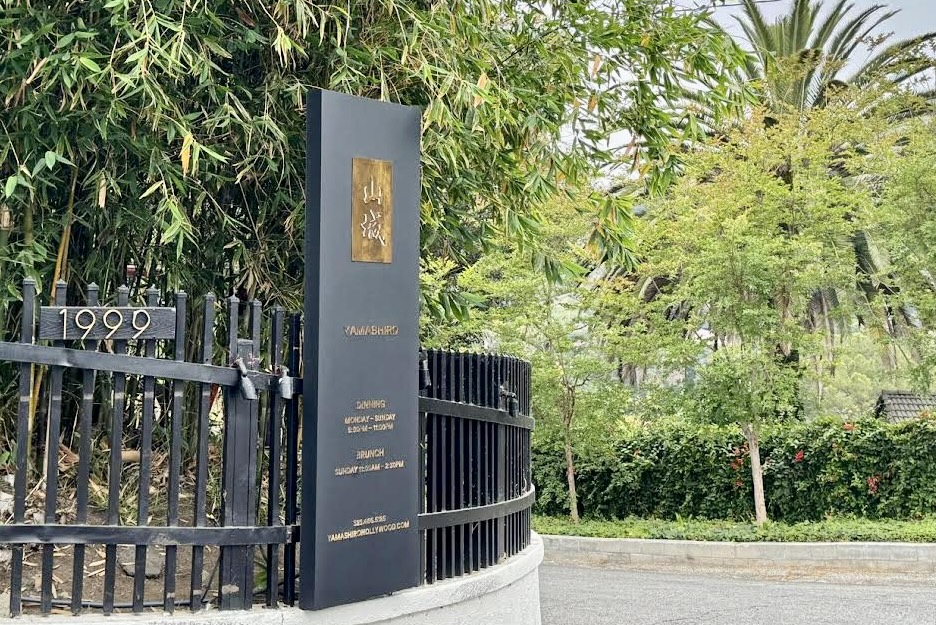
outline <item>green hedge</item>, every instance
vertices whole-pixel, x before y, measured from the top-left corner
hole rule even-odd
[[[871,418],[849,421],[830,419],[774,426],[763,431],[761,448],[769,518],[790,523],[817,520],[831,516],[854,516],[889,519],[915,519],[936,513],[936,418],[929,417],[893,425]],[[600,518],[651,517],[660,518],[749,519],[754,515],[750,463],[739,427],[664,422],[625,432],[612,445],[576,456],[580,514]],[[533,448],[534,476],[538,490],[537,513],[549,515],[567,514],[564,459],[557,441],[539,439]]]

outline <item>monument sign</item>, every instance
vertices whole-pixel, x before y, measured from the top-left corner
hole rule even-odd
[[[305,240],[305,339],[300,573],[303,584],[300,607],[315,609],[366,599],[418,585],[420,572],[417,518],[419,508],[418,439],[419,164],[420,110],[316,89],[309,94],[307,109],[307,192]]]

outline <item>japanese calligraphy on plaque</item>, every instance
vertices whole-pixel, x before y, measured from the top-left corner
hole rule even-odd
[[[352,260],[362,262],[392,263],[392,165],[391,161],[360,158],[352,158],[352,165]]]

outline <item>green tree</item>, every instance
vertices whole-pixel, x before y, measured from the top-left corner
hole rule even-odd
[[[879,3],[860,10],[846,0],[837,0],[821,18],[824,2],[811,0],[793,0],[787,13],[768,24],[756,2],[744,0],[742,17],[737,18],[750,43],[750,57],[745,69],[745,79],[758,85],[763,102],[771,111],[800,110],[825,106],[834,90],[846,85],[880,94],[880,98],[889,98],[895,87],[915,92],[920,96],[920,100],[903,100],[908,106],[890,109],[893,119],[929,113],[936,88],[932,81],[921,81],[923,72],[933,69],[932,45],[936,32],[930,32],[908,39],[890,42],[884,27],[899,12]],[[856,232],[852,239],[860,269],[857,278],[867,299],[881,301],[890,287],[885,274],[888,269],[886,255],[867,232]],[[819,288],[813,298],[814,318],[821,323],[830,323],[824,312],[835,308],[838,304],[835,293],[827,288]],[[885,303],[877,312],[892,338],[906,329],[906,310],[891,314]],[[853,69],[847,67],[867,47],[880,49],[870,58]],[[884,105],[882,101],[866,100],[861,107],[855,107],[855,114],[866,114]],[[892,357],[888,361],[892,369],[897,367],[897,359]],[[848,175],[839,169],[833,175]],[[887,89],[878,88],[882,82]]]
[[[875,204],[875,187],[858,174],[870,171],[868,152],[885,155],[898,139],[883,116],[870,119],[855,115],[850,101],[812,110],[809,114],[779,113],[758,108],[738,129],[696,151],[687,162],[686,174],[665,198],[651,205],[648,218],[640,222],[638,237],[644,258],[639,271],[645,276],[661,276],[656,296],[648,301],[633,289],[622,292],[621,317],[639,320],[626,326],[618,347],[629,361],[676,372],[697,367],[699,380],[694,392],[704,419],[737,422],[745,433],[751,451],[757,521],[767,519],[758,453],[759,427],[767,421],[801,416],[804,377],[834,368],[836,355],[832,322],[842,324],[866,312],[854,277],[857,261],[851,239],[869,224]],[[816,323],[812,297],[821,288],[836,294],[840,306],[825,313],[829,323]],[[845,167],[854,175],[849,178],[828,175],[833,167]],[[763,123],[767,114],[774,116],[774,124]]]
[[[139,267],[133,293],[149,285],[255,296],[296,308],[301,290],[304,175],[304,93],[313,86],[424,107],[422,234],[423,255],[464,265],[476,259],[497,235],[520,239],[548,272],[559,269],[536,241],[541,208],[564,188],[589,182],[595,170],[614,162],[605,139],[623,128],[642,138],[635,146],[656,184],[664,185],[673,175],[672,153],[687,136],[664,110],[665,96],[679,81],[718,77],[737,57],[732,45],[699,14],[678,12],[666,0],[593,2],[368,0],[345,3],[288,0],[131,2],[127,0],[25,2],[2,0],[0,86],[0,189],[4,219],[0,226],[0,297],[11,299],[23,272],[38,278],[44,292],[60,277],[79,287],[95,280],[106,294],[123,281],[126,264]],[[581,205],[594,216],[593,243],[604,255],[627,263],[627,199],[593,196]],[[459,312],[464,308],[455,298],[427,300],[430,311]],[[562,139],[570,127],[577,132],[571,144]]]
[[[459,287],[474,297],[476,307],[467,321],[435,327],[434,338],[442,344],[457,344],[503,351],[529,359],[533,368],[533,397],[538,439],[555,441],[564,459],[568,506],[571,518],[577,522],[579,518],[575,459],[582,447],[599,445],[608,424],[600,419],[606,407],[594,405],[597,397],[608,397],[609,386],[613,378],[613,363],[605,356],[604,347],[609,331],[597,310],[607,296],[608,282],[590,279],[585,271],[565,272],[560,280],[550,280],[529,263],[523,250],[514,242],[504,241],[499,249],[493,250],[463,272],[458,279]],[[543,240],[565,267],[582,267],[596,265],[598,256],[586,246],[591,222],[571,201],[552,204],[542,227]]]
[[[884,299],[892,316],[906,314],[911,322],[906,324],[908,342],[893,340],[889,345],[893,350],[911,349],[906,359],[912,361],[914,384],[923,391],[931,388],[936,367],[936,343],[932,329],[936,323],[936,218],[936,170],[933,166],[936,150],[935,127],[932,119],[920,119],[909,123],[900,146],[891,152],[876,154],[874,173],[881,188],[881,201],[877,204],[873,233],[884,245],[888,252],[887,272],[876,277],[890,285]]]
[[[751,88],[746,93],[754,107],[761,107],[763,124],[775,124],[778,115],[824,107],[850,105],[853,116],[888,117],[896,124],[907,118],[931,113],[936,85],[923,80],[923,73],[933,68],[932,44],[936,31],[892,43],[881,29],[898,12],[878,3],[860,11],[848,0],[836,0],[825,13],[823,1],[792,0],[787,13],[768,22],[756,1],[743,0],[742,15],[736,18],[744,32],[743,44],[748,50],[748,59],[732,79]],[[862,320],[869,324],[879,323],[887,336],[889,348],[884,350],[884,361],[892,373],[901,361],[893,348],[900,336],[912,331],[919,320],[914,317],[912,303],[887,296],[896,290],[890,279],[894,271],[886,253],[872,233],[858,229],[849,238],[857,265],[855,279],[859,298],[872,307],[862,309]],[[843,300],[834,285],[818,285],[812,297],[807,322],[824,331],[830,342],[847,329],[845,310],[852,304]],[[723,127],[712,123],[713,114],[706,112],[704,105],[695,109],[712,134],[717,135]],[[870,59],[854,69],[847,68],[865,48],[881,48]],[[645,298],[657,296],[653,278],[637,283]],[[849,176],[854,174],[840,163],[827,171],[830,176]],[[749,108],[740,108],[733,123],[746,124],[750,114]],[[833,153],[850,139],[830,137],[828,148]],[[789,178],[793,172],[786,164],[773,169],[778,178]],[[850,140],[861,143],[864,138],[854,137]]]

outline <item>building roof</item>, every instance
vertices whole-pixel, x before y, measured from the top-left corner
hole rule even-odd
[[[917,418],[924,412],[936,411],[936,394],[920,394],[907,391],[883,391],[877,401],[875,408],[875,415],[894,422]]]

